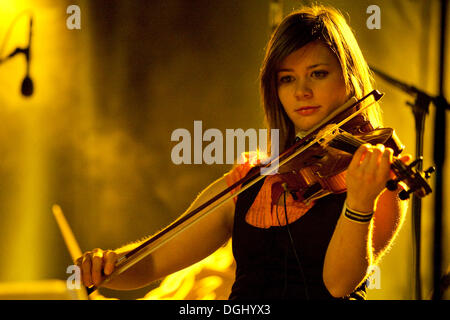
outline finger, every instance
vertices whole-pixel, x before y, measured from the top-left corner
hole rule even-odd
[[[393,149],[389,148],[386,148],[383,153],[382,156],[380,164],[380,171],[385,174],[386,180],[390,174],[390,170],[392,162],[393,156]]]
[[[103,251],[99,249],[95,249],[94,251],[93,249],[92,264],[92,280],[95,285],[98,285],[101,281],[102,276],[103,260]]]
[[[404,155],[399,155],[395,157],[395,161],[399,160],[405,164],[406,165],[408,165],[411,161],[413,158],[411,154],[402,154]],[[390,172],[390,177],[391,179],[395,179],[396,177],[396,175],[392,169]],[[393,163],[394,159],[393,152],[392,155],[390,157],[390,163]]]
[[[81,268],[83,259],[83,256],[81,256],[75,260],[75,265],[76,265]]]
[[[399,158],[403,163],[408,164],[413,158],[414,157],[410,154],[403,154],[405,155],[400,155]]]
[[[385,149],[384,145],[376,145],[378,146],[373,146],[370,150],[368,159],[367,159],[365,168],[367,172],[373,175],[377,175],[378,171],[380,160],[385,150]]]
[[[371,145],[365,144],[363,145],[361,145],[354,154],[348,168],[349,170],[353,170],[360,166],[361,163],[370,146]]]
[[[367,149],[362,158],[359,166],[360,170],[363,174],[366,174],[369,170],[369,165],[373,159],[373,148],[372,146],[368,146]]]
[[[106,251],[104,256],[105,261],[105,265],[104,270],[105,275],[109,275],[113,272],[117,258],[117,254],[113,251],[111,250],[107,250],[109,251]]]
[[[91,261],[90,252],[84,254],[81,266],[82,271],[82,275],[83,283],[86,287],[88,287],[92,285],[91,270]]]

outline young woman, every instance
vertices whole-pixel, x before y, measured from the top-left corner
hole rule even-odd
[[[208,256],[232,237],[233,251],[237,266],[235,282],[229,299],[289,298],[303,299],[363,298],[368,268],[377,262],[391,244],[404,219],[406,205],[401,204],[396,192],[387,191],[384,186],[389,178],[393,151],[381,145],[374,146],[367,144],[360,147],[354,155],[346,172],[345,179],[347,192],[323,197],[308,204],[295,200],[281,186],[280,175],[272,175],[226,203],[158,249],[130,269],[105,284],[109,288],[126,290],[142,287],[153,281],[186,267]],[[261,70],[261,93],[268,127],[279,129],[280,152],[294,144],[296,136],[302,136],[353,96],[360,98],[372,90],[368,66],[350,29],[342,15],[332,8],[316,6],[295,11],[286,17],[272,35]],[[81,268],[84,286],[100,284],[103,272],[107,276],[113,272],[116,259],[136,247],[137,243],[114,250],[96,249],[85,253],[77,262]],[[200,205],[248,174],[252,166],[248,162],[236,167],[205,189],[186,212]],[[375,128],[381,125],[379,108],[376,104],[365,114]],[[403,156],[402,161],[409,161],[409,156]],[[184,249],[188,242],[190,250]]]

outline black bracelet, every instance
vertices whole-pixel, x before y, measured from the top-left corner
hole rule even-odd
[[[356,211],[349,209],[345,204],[344,209],[345,209],[344,214],[345,217],[352,221],[365,224],[371,221],[373,214],[373,212],[367,213],[356,212]]]

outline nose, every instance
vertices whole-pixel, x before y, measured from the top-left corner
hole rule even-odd
[[[313,93],[312,89],[307,80],[300,80],[296,82],[295,90],[294,94],[297,100],[307,99],[312,97]]]

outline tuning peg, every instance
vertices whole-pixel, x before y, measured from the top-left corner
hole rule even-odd
[[[393,191],[397,190],[398,186],[398,182],[401,180],[397,178],[398,179],[392,179],[388,180],[386,184],[386,188],[391,191]]]
[[[413,190],[409,189],[411,190],[405,191],[407,190],[403,190],[399,192],[399,197],[401,200],[405,200],[409,199],[410,195],[413,191]]]
[[[425,172],[424,170],[425,178],[428,179],[431,175],[431,174],[435,172],[435,168],[436,167],[433,166],[429,167]]]

